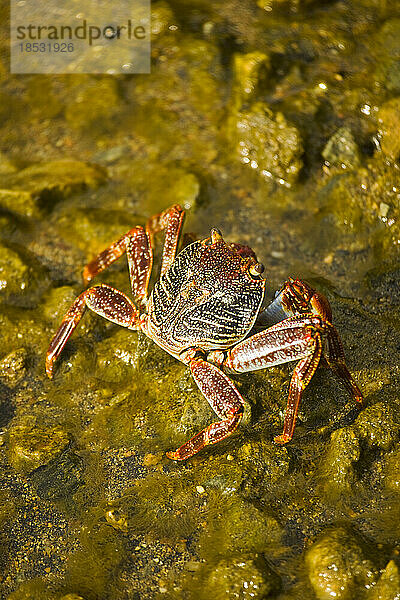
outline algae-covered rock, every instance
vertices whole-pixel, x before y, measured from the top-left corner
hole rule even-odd
[[[206,530],[200,535],[199,546],[203,557],[215,556],[222,556],[236,552],[254,552],[258,553],[267,552],[272,555],[280,545],[282,534],[282,528],[274,517],[267,515],[256,508],[250,503],[242,500],[235,496],[229,497],[226,493],[221,495],[215,493],[210,495],[208,506],[208,522]]]
[[[236,120],[236,129],[232,136],[235,141],[236,152],[242,162],[259,171],[262,175],[291,183],[295,181],[302,166],[301,156],[303,152],[301,138],[297,128],[289,123],[281,112],[275,114],[263,103],[257,102],[247,111],[238,112]]]
[[[334,501],[341,495],[347,495],[354,491],[354,486],[357,481],[356,473],[354,467],[360,456],[360,446],[358,437],[351,428],[343,428],[332,433],[328,448],[321,460],[318,472],[320,489],[326,496]]]
[[[400,431],[400,418],[398,413],[391,404],[380,402],[370,406],[368,406],[361,412],[353,426],[358,435],[366,441],[370,446],[380,448],[384,450],[389,450],[398,439]]]
[[[42,465],[31,473],[30,478],[33,486],[36,492],[41,498],[52,501],[65,499],[69,503],[73,494],[83,482],[83,459],[75,453],[67,448],[60,455],[56,456],[46,464]]]
[[[385,155],[394,160],[400,155],[400,138],[399,134],[400,126],[400,98],[393,98],[393,99],[383,104],[380,109],[378,115],[379,128],[378,132],[381,148]]]
[[[242,488],[249,496],[253,496],[265,489],[287,477],[289,470],[289,457],[287,449],[267,441],[253,441],[243,444],[238,451],[238,460],[241,461],[241,466],[243,470],[243,479]]]
[[[27,352],[25,348],[20,348],[5,356],[0,362],[0,381],[1,381],[10,387],[14,387],[23,379],[26,374],[26,368]]]
[[[4,245],[0,245],[0,299],[7,299],[13,296],[24,296],[33,292],[36,287],[39,272],[35,272],[33,265],[28,263],[25,256],[23,257],[16,249],[12,249]]]
[[[346,525],[328,527],[316,540],[312,546],[305,553],[305,565],[312,588],[318,600],[330,600],[333,596],[339,600],[352,600],[371,587],[378,580],[378,570],[371,557],[371,550],[368,544],[355,532]]]
[[[18,190],[0,189],[0,208],[4,209],[15,214],[27,217],[37,217],[41,214],[38,206],[37,199],[30,191]]]
[[[384,469],[384,484],[387,489],[395,492],[400,493],[400,449],[396,448],[393,452],[386,456],[386,459]]]
[[[400,573],[399,568],[395,561],[391,560],[382,573],[376,585],[372,589],[368,595],[366,600],[399,600],[400,596]]]
[[[216,600],[263,600],[269,597],[278,591],[280,586],[280,579],[272,570],[263,558],[259,556],[243,555],[236,558],[220,561],[204,582],[204,587],[202,591],[201,598],[213,598]]]
[[[55,323],[59,323],[76,298],[77,295],[74,289],[70,286],[63,286],[59,287],[53,288],[47,294],[42,306],[43,315],[46,319]]]
[[[256,95],[257,89],[267,75],[269,68],[269,57],[264,53],[259,51],[256,51],[245,54],[235,53],[233,60],[233,74],[234,80],[232,94],[233,106],[240,110],[243,103],[249,101]]]
[[[28,473],[41,466],[48,464],[51,460],[60,455],[70,442],[68,433],[59,426],[45,428],[37,425],[28,419],[25,423],[17,424],[11,427],[9,432],[8,449],[9,460],[13,467],[19,472]]]
[[[151,15],[151,29],[152,39],[156,39],[163,34],[168,32],[170,26],[176,24],[176,19],[172,10],[168,3],[162,0],[152,6]]]
[[[334,167],[349,168],[354,168],[358,166],[360,162],[360,155],[358,147],[350,130],[348,127],[342,127],[330,138],[322,152],[322,156],[329,165]]]
[[[118,112],[121,100],[119,96],[117,79],[109,77],[91,78],[81,85],[71,90],[71,98],[67,105],[65,115],[69,125],[75,129],[86,129],[90,130],[93,126],[93,132],[103,131],[112,126],[117,112]]]
[[[96,344],[97,362],[100,369],[101,379],[108,382],[125,382],[132,378],[134,370],[137,367],[140,360],[140,354],[138,346],[138,335],[134,332],[121,328],[115,332],[113,336],[102,341]]]
[[[106,181],[106,171],[102,167],[74,160],[61,160],[33,165],[18,172],[7,175],[2,178],[3,197],[8,209],[12,211],[12,196],[6,196],[12,192],[17,193],[15,211],[28,216],[36,216],[39,207],[38,200],[45,202],[58,200],[66,197],[74,193],[83,191],[88,188],[95,188]],[[30,196],[26,209],[23,208],[23,200]],[[0,206],[1,204],[1,193],[0,195]]]

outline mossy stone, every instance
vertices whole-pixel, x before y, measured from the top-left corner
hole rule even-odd
[[[113,126],[115,116],[119,109],[121,99],[119,95],[117,79],[109,77],[103,77],[89,80],[83,85],[71,90],[71,99],[65,111],[65,115],[68,123],[72,128],[77,129],[93,130],[95,132],[104,131]]]
[[[237,600],[264,600],[279,590],[280,584],[279,578],[261,557],[248,555],[241,555],[239,557],[220,561],[213,571],[211,572],[204,583],[204,587],[201,594],[201,598],[213,598],[216,600]]]
[[[354,600],[363,591],[375,584],[378,578],[378,570],[371,557],[371,549],[358,534],[345,525],[328,527],[315,541],[305,554],[305,565],[308,576],[315,595],[318,600],[330,600],[333,596],[339,600]]]
[[[396,409],[389,403],[380,402],[370,406],[368,406],[361,412],[353,426],[358,435],[366,441],[370,446],[380,448],[383,450],[389,450],[396,442],[399,438],[400,430],[400,418]]]
[[[257,101],[249,110],[239,112],[236,117],[236,129],[233,133],[236,151],[241,161],[259,172],[266,177],[271,177],[291,183],[295,181],[302,166],[301,156],[303,152],[301,138],[297,128],[289,123],[282,113],[273,114],[266,104]]]
[[[0,207],[5,210],[28,218],[35,217],[39,217],[40,213],[36,197],[33,196],[31,192],[20,190],[16,190],[0,189]]]
[[[378,133],[382,150],[390,159],[394,160],[400,155],[400,138],[399,134],[400,126],[400,98],[393,98],[393,99],[383,104],[380,109],[378,115],[379,128]]]
[[[384,484],[387,489],[395,492],[400,493],[400,449],[394,449],[394,451],[387,456],[385,461],[384,472]]]
[[[368,595],[368,600],[398,600],[400,597],[400,573],[399,568],[395,561],[391,559],[382,573],[376,585],[372,589]]]
[[[3,357],[0,362],[0,380],[10,387],[14,387],[25,377],[26,373],[27,350],[24,348],[20,348]]]
[[[235,53],[233,60],[233,74],[234,80],[232,93],[234,106],[240,111],[243,103],[249,101],[254,97],[261,79],[266,77],[269,69],[269,58],[265,53],[258,51],[243,54]]]
[[[2,178],[2,189],[30,194],[31,212],[35,214],[35,203],[38,198],[43,202],[58,200],[77,192],[81,192],[89,188],[95,188],[106,181],[106,172],[104,168],[97,165],[90,164],[75,160],[60,160],[32,165],[16,173],[12,173]]]
[[[19,472],[28,473],[41,466],[47,464],[54,458],[60,455],[69,443],[69,435],[65,430],[58,426],[45,428],[32,423],[29,420],[25,423],[17,424],[11,427],[9,432],[8,449],[9,460],[14,468]]]
[[[354,467],[360,456],[360,446],[358,437],[354,431],[350,428],[344,428],[333,432],[331,436],[330,442],[325,453],[322,458],[318,471],[319,483],[319,488],[323,494],[333,501],[336,501],[340,496],[351,494],[357,481],[356,473]]]
[[[0,298],[6,298],[12,295],[22,293],[29,288],[32,282],[32,273],[28,266],[17,252],[5,246],[0,246]]]
[[[336,131],[328,141],[322,152],[322,156],[331,166],[351,169],[357,167],[360,163],[360,156],[359,149],[349,128],[347,127],[342,127]]]

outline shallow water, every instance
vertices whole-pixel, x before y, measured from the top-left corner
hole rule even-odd
[[[7,27],[2,28],[0,76],[0,236],[0,483],[1,597],[13,600],[118,600],[238,598],[394,600],[400,596],[399,549],[400,528],[399,301],[400,8],[397,2],[228,1],[186,2],[153,2],[154,33],[151,75],[113,76],[78,75],[73,76],[9,75]],[[73,299],[82,291],[81,269],[93,256],[136,224],[178,201],[187,209],[185,232],[206,238],[211,227],[219,227],[227,240],[252,246],[265,268],[269,299],[289,275],[305,279],[328,296],[345,349],[349,368],[365,396],[366,408],[359,414],[343,388],[326,369],[320,368],[306,391],[293,441],[281,448],[271,441],[281,430],[293,364],[232,378],[247,402],[243,425],[229,438],[181,464],[168,460],[164,454],[216,419],[185,367],[143,336],[86,313],[56,366],[54,380],[45,378],[44,360],[49,341]],[[130,293],[125,258],[97,278]]]

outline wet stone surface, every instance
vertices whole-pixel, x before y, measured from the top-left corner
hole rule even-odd
[[[6,600],[189,600],[208,598],[298,600],[397,600],[400,596],[400,422],[399,418],[400,228],[400,8],[395,1],[224,0],[220,2],[161,0],[152,3],[152,73],[144,75],[10,76],[8,14],[0,22],[0,231],[0,597]],[[329,298],[351,372],[364,395],[365,405],[361,413],[331,371],[321,365],[304,395],[293,440],[283,448],[272,441],[281,432],[293,363],[232,378],[246,402],[244,419],[235,434],[184,462],[173,462],[164,455],[216,419],[186,368],[140,333],[121,328],[87,310],[56,364],[52,381],[45,376],[44,361],[49,342],[73,300],[83,291],[82,267],[114,240],[177,201],[187,210],[184,243],[208,236],[211,227],[218,227],[228,241],[251,246],[265,267],[268,302],[289,276],[303,278]],[[125,256],[93,280],[131,293]],[[152,286],[159,270],[162,235],[157,236]]]

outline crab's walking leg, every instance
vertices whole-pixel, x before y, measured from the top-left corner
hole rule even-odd
[[[327,333],[328,351],[326,358],[328,365],[336,375],[343,383],[356,402],[358,402],[359,408],[361,408],[363,404],[363,397],[361,392],[347,368],[345,361],[345,357],[342,342],[336,329],[333,325],[329,325]]]
[[[235,372],[245,372],[264,368],[296,360],[300,361],[297,365],[291,378],[287,408],[285,414],[283,433],[275,438],[276,443],[288,443],[292,438],[299,405],[304,390],[310,381],[317,368],[321,356],[322,348],[321,332],[325,326],[323,320],[317,317],[296,317],[280,322],[266,330],[246,339],[228,352],[227,358],[224,364]]]
[[[178,205],[174,205],[158,215],[153,216],[148,222],[146,226],[146,231],[152,245],[153,243],[153,235],[164,230],[165,232],[165,238],[162,257],[161,274],[163,274],[171,265],[175,258],[180,233],[183,223],[185,211]]]
[[[105,249],[86,266],[83,271],[83,277],[85,285],[89,283],[96,275],[100,273],[119,258],[126,252],[128,262],[132,293],[135,300],[139,302],[146,297],[148,284],[151,272],[152,262],[152,252],[149,240],[143,227],[137,226],[125,234],[118,240]]]
[[[119,258],[126,252],[128,262],[132,292],[135,301],[140,303],[147,297],[147,290],[151,272],[153,259],[152,244],[154,234],[165,229],[165,240],[162,263],[162,273],[166,270],[174,260],[180,232],[184,216],[184,211],[179,205],[175,205],[160,214],[149,219],[145,231],[143,227],[138,226],[132,229],[104,250],[85,267],[83,273],[85,286],[95,277]]]
[[[230,379],[217,367],[201,359],[193,359],[190,363],[190,368],[197,385],[215,412],[221,420],[210,425],[181,446],[174,452],[168,452],[166,457],[176,460],[183,460],[189,458],[208,445],[216,443],[230,435],[237,427],[242,417],[244,408],[244,400]]]
[[[76,299],[64,317],[60,325],[49,346],[46,357],[46,373],[51,378],[53,374],[53,365],[60,353],[82,317],[86,307],[101,316],[113,322],[125,327],[136,329],[140,327],[139,318],[139,313],[137,309],[126,295],[107,285],[103,284],[88,289],[79,296]]]

